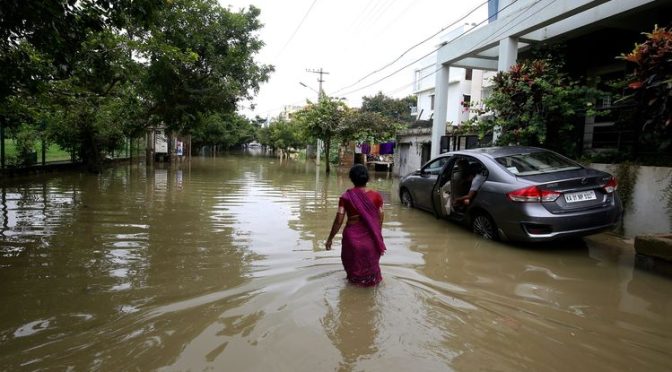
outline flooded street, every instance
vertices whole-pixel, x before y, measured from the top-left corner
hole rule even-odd
[[[597,239],[534,247],[520,247],[481,240],[463,228],[418,210],[401,207],[396,192],[398,180],[386,173],[373,174],[369,186],[384,194],[386,219],[382,230],[389,251],[380,259],[384,281],[375,289],[363,289],[347,284],[340,259],[340,233],[331,252],[323,249],[342,191],[352,186],[346,174],[316,172],[314,165],[260,157],[232,156],[217,158],[200,158],[170,166],[120,165],[99,175],[74,173],[44,175],[4,181],[0,203],[0,370],[19,370],[314,371],[436,371],[440,370],[551,371],[669,371],[672,365],[672,279],[634,268],[634,251],[614,248]]]

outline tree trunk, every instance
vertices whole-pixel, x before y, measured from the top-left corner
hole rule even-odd
[[[83,129],[80,153],[80,157],[86,166],[89,172],[94,173],[99,173],[102,171],[104,159],[103,155],[99,148],[98,144],[95,138],[94,129],[87,126]]]
[[[153,129],[146,131],[145,157],[146,166],[147,165],[151,165],[153,161],[154,153],[153,148],[154,150],[154,129]]]
[[[331,141],[332,140],[328,139],[325,142],[325,154],[326,172],[328,175],[330,172],[330,161],[329,157]]]

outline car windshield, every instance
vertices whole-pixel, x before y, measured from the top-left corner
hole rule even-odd
[[[542,151],[519,154],[514,154],[497,158],[495,160],[513,174],[522,176],[571,170],[582,169],[580,165],[552,152]]]

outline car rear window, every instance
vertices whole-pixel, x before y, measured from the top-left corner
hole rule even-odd
[[[504,166],[507,170],[513,174],[522,176],[571,170],[581,169],[583,166],[552,152],[542,151],[540,152],[535,152],[519,154],[514,154],[501,157],[495,159],[498,163]]]

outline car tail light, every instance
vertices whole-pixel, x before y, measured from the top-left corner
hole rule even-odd
[[[617,181],[615,177],[611,177],[607,182],[606,184],[602,185],[602,186],[606,193],[612,193],[617,190],[618,186],[618,185]]]
[[[549,190],[543,190],[536,186],[532,186],[517,190],[507,193],[507,196],[510,200],[518,202],[551,202],[556,200],[560,195],[560,193],[555,191]]]

